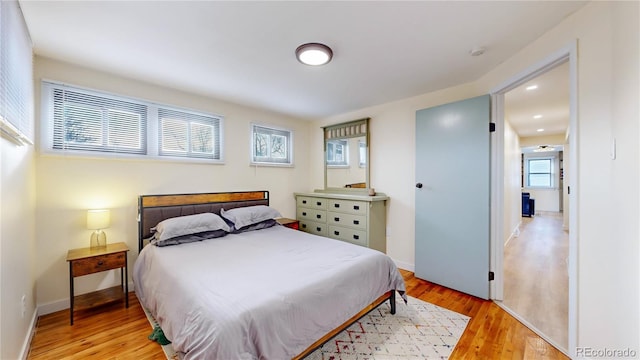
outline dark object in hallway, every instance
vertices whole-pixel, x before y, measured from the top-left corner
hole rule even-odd
[[[535,199],[530,198],[530,193],[526,192],[522,192],[522,216],[526,216],[531,217],[535,214]]]

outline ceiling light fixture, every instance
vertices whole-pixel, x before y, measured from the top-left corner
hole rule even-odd
[[[539,119],[543,117],[541,114],[536,114],[538,115],[534,115],[533,118],[535,119]]]
[[[543,128],[539,128],[538,130],[537,128],[537,132],[544,132],[544,129]]]
[[[531,86],[527,86],[525,89],[528,91],[534,90],[538,88],[538,86],[536,85],[529,85]]]
[[[327,46],[323,44],[317,43],[307,43],[299,46],[295,51],[296,57],[300,62],[307,65],[316,66],[327,64],[332,59],[333,53],[331,49]]]
[[[555,147],[547,145],[539,145],[538,148],[537,148],[532,151],[537,152],[546,152],[555,151]]]

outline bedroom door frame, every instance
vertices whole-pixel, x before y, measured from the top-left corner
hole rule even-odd
[[[503,269],[504,249],[504,140],[504,94],[522,84],[548,71],[558,65],[565,62],[569,62],[569,102],[570,106],[569,125],[569,175],[570,200],[569,205],[569,246],[568,269],[569,282],[568,297],[568,349],[559,349],[563,351],[567,351],[569,356],[573,358],[577,343],[577,289],[578,211],[578,130],[577,103],[578,94],[577,71],[577,39],[519,73],[513,76],[500,85],[490,91],[492,102],[492,120],[496,125],[496,135],[493,139],[491,150],[491,208],[490,267],[495,275],[495,281],[490,281],[490,297],[494,300],[502,300],[504,289],[504,273]],[[504,309],[522,321],[518,316],[509,310]],[[501,307],[501,302],[495,302]]]

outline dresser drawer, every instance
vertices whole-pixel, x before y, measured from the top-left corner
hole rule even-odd
[[[297,208],[297,219],[302,221],[303,220],[312,221],[322,223],[326,223],[326,211],[322,210],[303,208]]]
[[[322,223],[314,222],[312,221],[300,220],[299,225],[299,230],[313,234],[317,235],[324,236],[326,237],[328,233],[327,229],[328,227],[326,224]]]
[[[366,216],[335,212],[328,212],[327,217],[327,223],[330,225],[351,227],[366,231]]]
[[[297,202],[297,207],[301,207],[326,210],[327,206],[328,200],[323,198],[318,198],[302,196],[298,196],[296,200]]]
[[[126,262],[125,252],[116,253],[75,260],[72,261],[72,277],[80,276],[113,269],[121,268],[125,266]]]
[[[342,227],[334,226],[329,226],[329,231],[328,236],[332,238],[345,241],[359,245],[363,246],[367,246],[366,231],[364,231]]]
[[[329,211],[335,211],[344,212],[366,216],[367,212],[368,203],[364,202],[356,201],[345,200],[329,199]]]

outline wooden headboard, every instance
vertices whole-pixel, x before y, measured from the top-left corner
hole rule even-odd
[[[150,229],[165,219],[181,216],[210,212],[219,215],[222,208],[226,210],[234,208],[258,205],[269,205],[269,191],[248,191],[242,192],[204,193],[182,194],[148,195],[140,195],[138,201],[138,235],[139,251],[141,251],[145,244],[144,239],[149,238],[152,234]]]

